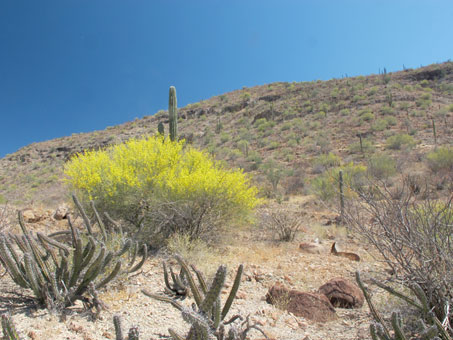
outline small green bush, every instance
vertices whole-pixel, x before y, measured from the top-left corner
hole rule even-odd
[[[391,107],[389,106],[385,106],[380,109],[382,110],[380,110],[383,115],[391,115],[395,114],[395,110]]]
[[[318,112],[314,115],[314,119],[317,120],[321,120],[325,118],[326,118],[326,113],[324,111],[320,111]]]
[[[394,150],[399,150],[403,148],[408,149],[413,148],[416,144],[416,143],[413,137],[407,134],[398,134],[388,138],[386,141],[386,148]]]
[[[372,131],[384,131],[388,126],[388,121],[385,119],[378,119],[373,123],[371,127]]]
[[[388,125],[393,126],[397,125],[398,120],[397,119],[397,118],[393,116],[389,116],[384,119],[387,121]]]
[[[352,162],[342,166],[329,169],[316,177],[311,182],[311,188],[314,194],[324,201],[329,201],[333,199],[338,195],[339,189],[339,171],[342,170],[343,174],[344,191],[345,197],[354,197],[354,190],[356,190],[362,186],[365,178],[367,169],[366,166],[360,165],[356,165]]]
[[[342,116],[346,116],[350,115],[350,110],[348,109],[342,109],[340,112],[340,113]]]
[[[376,154],[368,159],[368,173],[376,179],[385,180],[392,176],[396,173],[396,165],[394,160],[390,156],[383,154]]]
[[[374,114],[370,113],[372,112],[368,112],[366,113],[362,115],[361,115],[360,119],[364,121],[371,121],[375,118]]]
[[[230,136],[227,132],[222,132],[220,136],[220,140],[222,144],[227,142],[229,141],[231,137]]]
[[[340,166],[341,162],[341,158],[339,156],[329,152],[328,154],[324,154],[320,155],[314,160],[313,165],[314,166],[320,166],[325,168],[329,168],[337,166]]]
[[[436,150],[428,153],[427,158],[429,168],[434,172],[447,171],[453,171],[453,147],[441,147]]]
[[[363,152],[367,153],[371,152],[375,149],[374,144],[371,140],[363,138],[362,141],[362,146]],[[357,142],[352,144],[348,147],[350,153],[357,153],[361,152],[360,141]]]

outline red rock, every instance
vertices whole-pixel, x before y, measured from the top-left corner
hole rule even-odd
[[[319,288],[318,293],[326,295],[329,300],[333,306],[343,308],[359,308],[363,306],[364,301],[364,297],[362,292],[359,287],[355,284],[343,278],[333,278]]]
[[[333,320],[337,318],[335,310],[326,296],[322,294],[304,292],[297,290],[291,290],[278,283],[271,287],[266,295],[266,301],[272,304],[276,304],[297,316],[300,316],[313,321],[320,322],[325,322]]]

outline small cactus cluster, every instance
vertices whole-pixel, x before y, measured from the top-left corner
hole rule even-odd
[[[396,291],[392,288],[376,280],[372,280],[374,284],[385,290],[391,294],[402,299],[419,310],[422,317],[419,321],[421,328],[419,333],[420,339],[429,340],[453,340],[444,326],[429,308],[427,298],[420,286],[414,283],[411,287],[412,293],[417,297],[417,301]],[[397,312],[393,312],[391,316],[391,325],[394,332],[390,332],[389,328],[384,323],[383,319],[372,302],[370,296],[361,279],[359,272],[356,272],[356,280],[364,295],[372,315],[376,322],[370,325],[370,333],[373,340],[407,340],[411,338],[404,333],[401,314]],[[427,326],[425,322],[430,323]]]
[[[182,267],[181,268],[179,275],[176,275],[171,267],[169,268],[170,276],[171,274],[172,283],[170,283],[166,264],[164,260],[163,265],[165,288],[165,293],[173,297],[183,299],[187,298],[188,290],[188,282]]]
[[[184,320],[192,325],[188,334],[185,338],[177,334],[173,329],[169,329],[170,336],[174,340],[193,340],[197,339],[204,340],[244,340],[251,329],[255,329],[259,331],[267,338],[263,331],[257,325],[249,323],[249,318],[244,319],[239,315],[235,315],[230,320],[225,320],[238,290],[240,283],[243,270],[243,266],[239,265],[231,290],[225,303],[222,308],[220,296],[222,288],[224,287],[227,271],[225,266],[220,266],[217,271],[209,288],[202,273],[192,266],[192,269],[198,280],[197,284],[188,265],[180,256],[176,255],[176,259],[181,268],[179,277],[173,274],[173,285],[169,284],[167,271],[164,266],[164,278],[166,286],[166,291],[170,290],[170,292],[186,291],[188,286],[195,301],[192,307],[185,307],[177,301],[177,294],[174,294],[175,298],[151,293],[143,290],[144,294],[157,300],[169,303],[181,312]],[[236,320],[241,320],[240,325],[234,324]],[[227,324],[229,328],[227,332],[226,328]],[[174,273],[171,269],[169,273]]]
[[[0,260],[15,283],[22,287],[31,289],[38,304],[46,307],[50,310],[60,310],[68,306],[73,305],[76,300],[91,303],[85,294],[93,296],[94,307],[99,305],[95,290],[104,286],[122,273],[130,273],[140,269],[146,258],[146,246],[143,246],[143,258],[136,264],[136,257],[139,249],[138,244],[122,236],[116,250],[108,246],[113,244],[114,233],[108,233],[106,228],[93,204],[94,215],[100,230],[100,237],[94,233],[92,224],[75,196],[72,197],[84,221],[87,231],[86,235],[82,235],[72,224],[70,217],[68,217],[70,243],[59,242],[51,235],[47,236],[39,232],[35,235],[27,229],[22,213],[18,213],[19,223],[22,231],[22,235],[0,233]],[[124,266],[122,257],[125,253],[129,255],[128,263]]]
[[[116,335],[115,340],[126,340],[123,336],[122,328],[121,324],[121,320],[119,316],[115,315],[113,318],[113,321]],[[139,340],[139,331],[137,327],[131,327],[129,330],[127,340]]]

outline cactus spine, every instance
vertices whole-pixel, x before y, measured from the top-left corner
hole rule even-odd
[[[172,141],[176,141],[177,139],[177,103],[176,90],[174,86],[171,86],[169,90],[169,120],[170,140]]]

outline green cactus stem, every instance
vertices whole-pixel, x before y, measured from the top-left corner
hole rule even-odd
[[[170,140],[172,141],[176,141],[177,139],[177,119],[178,121],[177,112],[177,103],[176,90],[174,86],[171,86],[169,90],[169,110],[168,108],[169,114],[169,128]]]
[[[159,122],[157,127],[158,131],[158,135],[159,134],[163,136],[165,135],[165,131],[164,126],[162,122]]]

